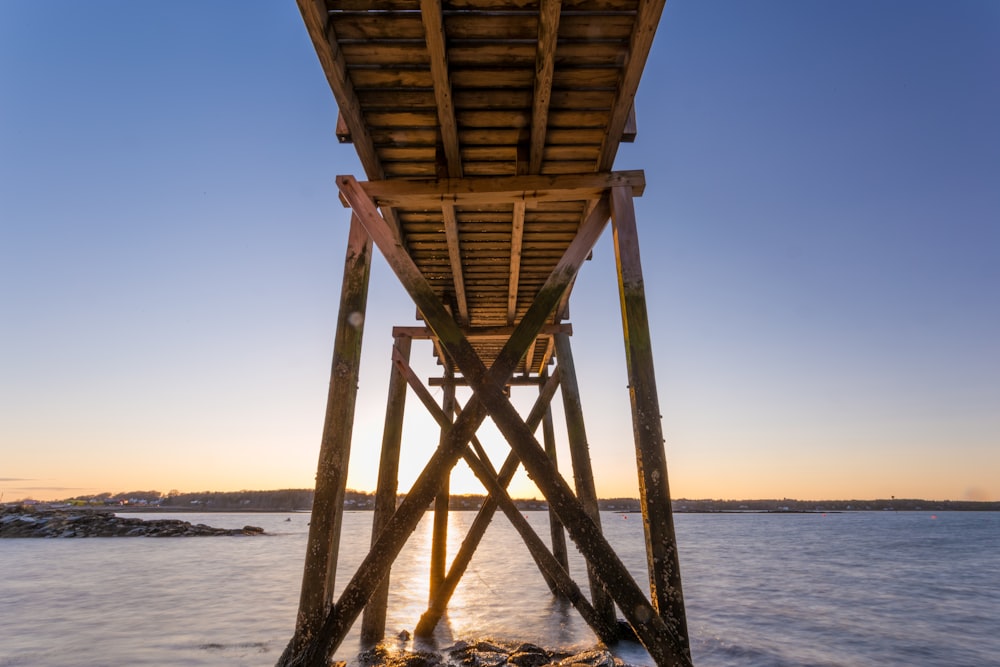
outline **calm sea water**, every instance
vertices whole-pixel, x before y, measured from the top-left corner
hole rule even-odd
[[[867,513],[678,515],[676,521],[695,665],[702,667],[909,666],[974,667],[1000,664],[1000,513],[871,512]],[[67,667],[128,665],[273,666],[290,636],[296,609],[307,530],[308,514],[195,514],[176,517],[223,527],[260,525],[273,535],[264,537],[0,540],[0,666]],[[462,583],[434,640],[443,647],[458,639],[485,637],[530,641],[549,647],[587,648],[597,642],[573,609],[553,599],[514,530],[498,515]],[[416,530],[394,571],[387,633],[412,630],[426,603],[430,514]],[[603,514],[604,530],[640,583],[645,583],[642,531],[639,515]],[[339,583],[344,584],[367,549],[371,513],[346,513]],[[452,554],[474,515],[458,511],[451,516]],[[615,651],[632,664],[652,664],[640,647],[623,642]],[[350,660],[359,649],[356,631],[345,641],[337,657]],[[540,535],[547,536],[547,513],[525,513]],[[582,562],[577,557],[570,569],[585,590]]]

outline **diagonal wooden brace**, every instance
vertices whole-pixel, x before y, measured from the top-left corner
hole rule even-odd
[[[609,623],[594,608],[584,596],[578,586],[552,554],[518,509],[506,491],[506,484],[500,482],[480,443],[474,436],[472,441],[478,453],[478,457],[468,446],[463,453],[464,459],[487,490],[491,499],[500,507],[524,541],[547,583],[572,603],[601,640],[610,643],[618,640],[616,624]],[[400,357],[394,356],[394,362],[428,411],[445,431],[452,427],[451,421],[407,363]]]
[[[469,529],[454,559],[447,575],[437,595],[431,601],[427,610],[421,617],[413,633],[418,636],[429,636],[443,615],[449,601],[466,570],[498,507],[492,496],[488,496]],[[529,427],[535,429],[548,411],[548,407],[559,383],[558,367],[542,388],[539,396],[526,421]],[[521,463],[512,451],[506,459],[498,475],[498,482],[506,489]]]

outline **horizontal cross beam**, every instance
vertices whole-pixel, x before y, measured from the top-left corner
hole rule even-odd
[[[531,204],[539,202],[588,201],[598,199],[613,187],[628,187],[634,196],[641,196],[645,187],[645,176],[643,170],[633,170],[580,175],[539,175],[496,177],[468,177],[459,179],[411,180],[385,180],[361,182],[359,187],[380,207],[440,208],[444,203],[459,206],[497,204],[520,202]],[[337,176],[338,182],[345,177]],[[342,198],[346,208],[347,199]]]
[[[478,327],[465,330],[466,339],[472,342],[479,341],[505,341],[511,336],[515,329],[512,325],[502,327]],[[392,329],[392,337],[405,336],[415,340],[431,340],[437,337],[429,327],[410,326],[397,326]],[[563,324],[552,324],[543,326],[539,331],[539,336],[549,336],[559,334],[572,335],[572,324],[565,323]]]

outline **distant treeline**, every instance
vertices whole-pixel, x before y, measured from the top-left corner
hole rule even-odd
[[[835,500],[809,501],[789,499],[745,500],[716,500],[710,499],[698,500],[678,499],[673,501],[674,512],[828,512],[851,511],[1000,511],[1000,502],[957,501],[890,498],[871,500]]]
[[[183,493],[173,490],[165,494],[158,491],[136,491],[115,494],[105,493],[68,499],[64,502],[80,505],[155,507],[166,509],[194,511],[308,511],[312,507],[313,489],[282,489],[278,490],[245,490],[233,492],[208,492]],[[1000,502],[944,501],[890,498],[874,500],[839,500],[807,501],[788,499],[747,500],[673,499],[674,512],[825,512],[850,511],[1000,511]],[[374,508],[374,493],[347,489],[343,506],[348,510],[370,510]],[[632,498],[609,498],[598,501],[602,511],[641,512],[640,500]],[[477,510],[482,506],[486,496],[479,494],[451,495],[450,508],[454,510]],[[515,499],[515,503],[520,510],[548,509],[546,500],[533,499]]]

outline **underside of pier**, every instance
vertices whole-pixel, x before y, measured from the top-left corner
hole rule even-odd
[[[663,7],[663,0],[386,0],[298,0],[302,15],[340,112],[330,121],[342,143],[354,145],[366,175],[336,177],[336,188],[351,218],[325,426],[319,453],[316,490],[295,632],[278,665],[326,665],[360,615],[362,641],[376,643],[384,635],[389,576],[394,560],[430,505],[434,511],[428,606],[414,630],[418,636],[432,633],[493,515],[501,510],[520,534],[552,592],[571,601],[599,639],[610,644],[620,639],[625,625],[658,665],[691,665],[633,203],[647,185],[644,172],[613,170],[619,143],[636,138],[633,101]],[[639,586],[603,536],[571,344],[570,298],[577,273],[609,223],[613,233],[649,577],[649,587]],[[370,552],[334,600],[334,590],[371,261],[376,247],[415,303],[419,324],[394,328],[385,420]],[[416,481],[398,504],[396,487],[406,397],[414,395],[440,426],[440,440]],[[489,495],[451,564],[445,556],[450,471],[464,459]],[[522,465],[550,505],[551,534],[543,541],[516,508],[505,488]],[[550,402],[561,391],[572,469],[572,486],[557,468]],[[496,468],[476,436],[478,426],[489,416],[511,447],[506,459]],[[410,366],[412,340],[429,340],[441,374],[425,381]],[[587,560],[585,593],[568,573],[565,533]],[[538,397],[528,415],[519,414],[509,398],[512,385],[537,386]],[[469,399],[459,406],[455,387],[471,388]],[[434,400],[428,385],[443,387],[443,400]]]

